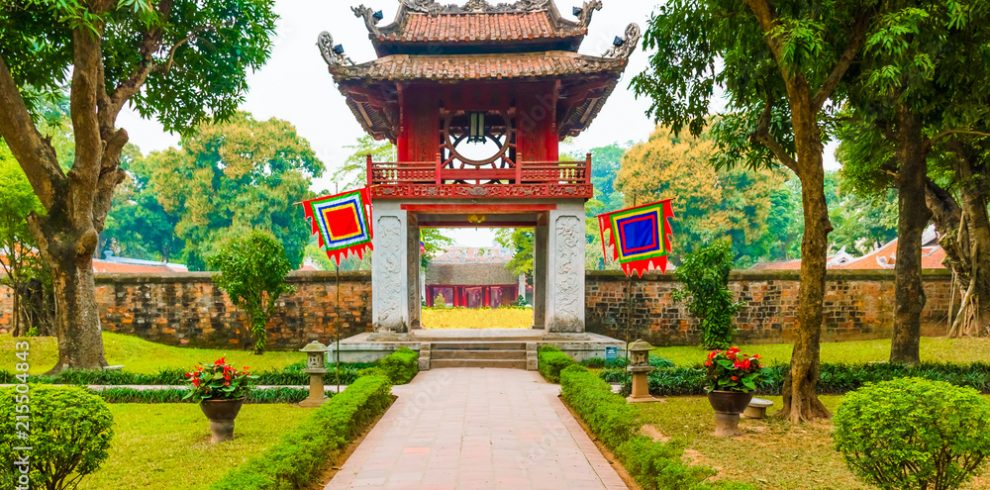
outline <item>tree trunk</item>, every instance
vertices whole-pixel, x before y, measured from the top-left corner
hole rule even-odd
[[[781,414],[794,424],[819,418],[827,418],[831,415],[818,398],[816,391],[820,367],[820,343],[828,245],[828,235],[831,230],[824,190],[823,147],[817,122],[817,116],[812,109],[808,90],[791,91],[792,118],[798,159],[796,168],[801,184],[805,228],[802,244],[798,317],[798,324],[789,371],[783,383],[783,406]]]
[[[961,244],[968,249],[968,255],[971,261],[969,265],[969,280],[963,293],[960,310],[952,329],[955,333],[965,336],[984,336],[990,334],[990,218],[987,207],[987,192],[978,184],[982,179],[975,175],[969,157],[959,151],[960,164],[960,176],[963,183],[961,187],[961,204],[967,230],[966,241]]]
[[[898,239],[895,268],[895,313],[890,358],[890,363],[915,364],[920,363],[920,339],[921,315],[925,302],[921,272],[922,248],[922,237],[930,215],[925,202],[917,197],[924,194],[926,178],[926,155],[920,121],[909,109],[902,106],[898,108],[898,145],[896,156],[898,164],[897,180],[898,194]]]
[[[78,254],[73,250],[60,254],[49,254],[54,258],[51,262],[55,297],[55,332],[58,339],[59,355],[58,364],[52,368],[51,372],[56,372],[66,369],[100,369],[107,365],[104,355],[98,307],[96,301],[94,276],[92,262],[92,250],[85,247],[80,247],[84,253]]]

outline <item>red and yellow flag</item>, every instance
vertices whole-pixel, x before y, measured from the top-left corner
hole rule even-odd
[[[655,269],[665,273],[670,249],[671,228],[669,220],[674,217],[671,200],[669,199],[598,215],[604,257],[618,262],[628,277],[635,273],[641,277],[647,271]]]

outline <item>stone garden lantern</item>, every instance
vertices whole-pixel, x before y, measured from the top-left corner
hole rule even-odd
[[[324,391],[324,387],[323,376],[327,371],[325,367],[325,358],[328,347],[319,342],[314,340],[299,351],[308,354],[307,367],[304,371],[310,375],[309,397],[298,404],[302,407],[316,407],[321,405],[326,399]]]
[[[653,347],[647,342],[640,339],[630,344],[628,348],[630,357],[630,363],[627,369],[632,374],[632,389],[627,401],[632,403],[649,402],[657,401],[650,395],[648,384],[648,374],[655,369],[650,365],[648,360],[649,352]]]

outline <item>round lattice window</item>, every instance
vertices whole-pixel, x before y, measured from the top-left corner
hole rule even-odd
[[[506,168],[511,165],[511,154],[514,147],[515,134],[510,117],[500,112],[473,113],[465,112],[447,112],[444,117],[443,134],[443,148],[447,157],[448,167],[460,162],[460,167],[479,167],[488,166]]]

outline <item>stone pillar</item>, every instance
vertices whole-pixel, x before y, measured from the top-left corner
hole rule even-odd
[[[557,209],[549,213],[546,275],[547,279],[545,311],[547,331],[559,333],[583,333],[585,328],[585,212],[583,203],[579,202],[560,203]]]
[[[408,282],[409,283],[407,305],[408,303],[409,327],[414,330],[422,328],[421,319],[421,277],[420,230],[417,219],[415,215],[409,215],[407,232]]]
[[[541,330],[546,328],[547,269],[548,257],[548,228],[546,216],[541,216],[535,229],[534,258],[534,268],[533,272],[534,284],[533,299],[534,321],[533,329]]]
[[[372,262],[372,311],[373,327],[376,332],[391,332],[406,333],[410,324],[409,290],[415,291],[414,284],[410,284],[408,242],[409,229],[407,212],[396,202],[380,201],[374,203],[373,211],[374,229],[374,252]]]

